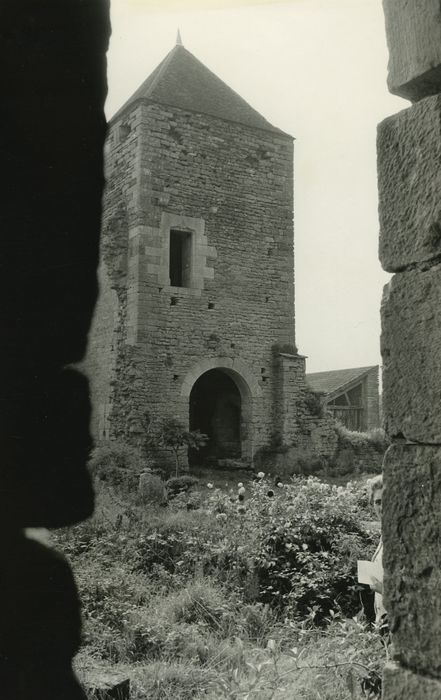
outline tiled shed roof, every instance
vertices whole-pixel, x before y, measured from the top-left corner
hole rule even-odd
[[[313,373],[306,375],[306,381],[310,388],[315,391],[323,393],[327,395],[334,393],[357,379],[360,379],[371,370],[377,369],[377,366],[367,366],[369,367],[354,368]]]
[[[206,67],[192,54],[178,43],[112,118],[112,122],[122,115],[129,107],[139,100],[144,99],[157,103],[164,104],[199,113],[210,115],[256,128],[283,134],[285,133],[273,126],[241,97]]]

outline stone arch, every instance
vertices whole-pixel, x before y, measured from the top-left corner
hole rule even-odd
[[[190,413],[190,398],[192,391],[199,379],[208,374],[213,370],[223,373],[233,382],[240,395],[240,456],[243,461],[251,462],[253,453],[253,400],[261,396],[261,388],[246,364],[239,359],[225,358],[212,358],[199,361],[187,374],[182,384],[181,391],[181,397],[187,399]]]
[[[191,390],[196,380],[204,373],[211,369],[220,369],[231,375],[238,385],[239,390],[245,393],[248,391],[253,398],[260,397],[262,393],[259,385],[253,374],[248,367],[242,360],[225,357],[218,357],[201,360],[195,364],[193,368],[187,373],[183,381],[181,389],[181,397],[185,398],[189,398]]]

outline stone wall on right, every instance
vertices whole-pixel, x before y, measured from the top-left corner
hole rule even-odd
[[[392,442],[384,461],[383,533],[384,545],[384,593],[393,639],[393,658],[385,669],[383,695],[384,700],[400,699],[433,700],[441,698],[441,279],[441,5],[438,0],[383,0],[388,46],[390,55],[388,85],[391,92],[411,100],[413,105],[379,124],[377,144],[380,230],[380,258],[384,269],[395,274],[385,288],[382,305],[383,415],[385,428]]]

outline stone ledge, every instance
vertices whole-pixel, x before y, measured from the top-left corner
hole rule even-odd
[[[83,683],[88,692],[90,697],[94,700],[130,700],[130,680],[124,675],[113,671],[93,670],[85,672],[85,676]]]

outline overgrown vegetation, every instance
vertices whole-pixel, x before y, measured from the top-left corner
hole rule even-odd
[[[95,473],[99,476],[97,513],[92,520],[68,530],[54,533],[56,543],[73,562],[84,608],[84,648],[77,662],[83,670],[101,664],[119,667],[130,673],[135,699],[232,698],[337,698],[347,700],[361,697],[364,682],[367,697],[378,697],[378,683],[385,652],[377,632],[355,618],[361,607],[355,577],[357,558],[370,558],[379,536],[363,523],[369,519],[364,488],[351,484],[339,487],[300,477],[278,488],[264,476],[229,491],[194,482],[180,485],[166,509],[136,490],[120,490],[120,468],[103,480],[102,461],[96,459]]]
[[[355,453],[363,450],[367,448],[371,448],[381,454],[385,452],[390,443],[385,431],[381,428],[374,428],[366,432],[352,431],[347,428],[342,424],[337,422],[335,427],[341,449],[345,447],[353,449]]]
[[[256,458],[261,466],[268,470],[272,470],[272,464],[276,463],[275,472],[283,473],[285,477],[299,475],[307,476],[316,475],[323,478],[338,479],[342,477],[355,478],[365,473],[381,473],[382,457],[390,443],[383,429],[377,428],[365,432],[351,431],[337,421],[333,424],[337,440],[334,454],[330,456],[325,456],[295,445],[283,443],[280,435],[276,433],[272,435],[268,445],[261,448],[257,453]],[[322,408],[317,396],[311,393],[307,395],[308,409],[311,414],[319,416]]]
[[[173,457],[175,468],[175,477],[178,477],[181,469],[181,457],[184,452],[190,449],[197,451],[208,443],[208,436],[198,430],[187,430],[185,426],[179,420],[172,416],[170,416],[162,420],[153,420],[147,413],[144,421],[147,428],[143,445],[144,451],[147,455],[152,454],[161,449],[170,452]]]
[[[309,389],[306,394],[304,399],[305,405],[311,415],[317,417],[322,418],[324,415],[324,410],[320,394]]]

